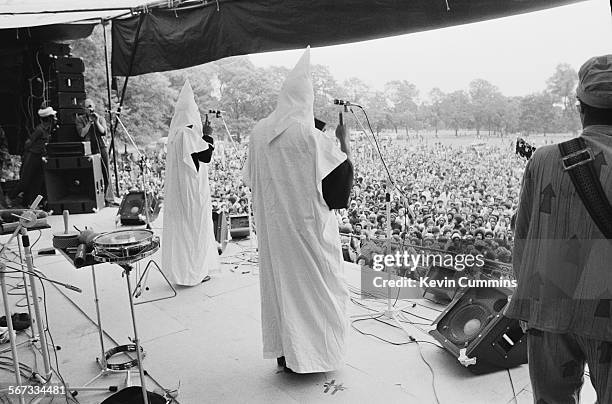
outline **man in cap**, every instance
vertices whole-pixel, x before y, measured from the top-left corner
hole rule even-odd
[[[263,345],[264,358],[277,358],[277,363],[296,373],[308,373],[334,371],[343,365],[348,327],[347,307],[349,295],[344,279],[342,254],[337,224],[331,209],[347,208],[354,170],[350,161],[349,132],[343,124],[338,125],[335,132],[341,148],[336,145],[336,138],[314,128],[314,95],[310,64],[310,50],[308,48],[282,85],[276,108],[270,115],[257,123],[250,137],[248,159],[242,176],[253,192],[253,204],[258,233]]]
[[[82,102],[83,112],[75,117],[75,126],[78,136],[84,140],[90,142],[91,150],[93,154],[99,153],[100,155],[105,191],[108,189],[110,168],[108,154],[105,138],[107,133],[107,125],[104,117],[95,111],[95,103],[90,99],[86,99]],[[107,202],[112,202],[107,194],[105,194]]]
[[[40,121],[25,143],[20,179],[19,183],[12,191],[9,197],[13,199],[23,192],[22,205],[29,206],[39,194],[44,196],[45,192],[43,166],[42,158],[46,155],[46,144],[48,143],[56,124],[56,111],[50,106],[44,107],[38,110]]]
[[[612,274],[611,270],[612,248],[582,201],[570,176],[570,171],[577,169],[576,162],[583,162],[595,181],[602,183],[603,199],[612,200],[612,54],[589,59],[580,69],[577,94],[583,130],[580,136],[586,151],[576,154],[575,160],[563,160],[559,145],[549,145],[538,148],[529,161],[524,173],[515,225],[515,244],[512,261],[518,286],[506,312],[508,316],[524,321],[527,331],[529,366],[535,403],[578,403],[586,363],[599,403],[612,403]],[[577,178],[577,185],[587,181]]]

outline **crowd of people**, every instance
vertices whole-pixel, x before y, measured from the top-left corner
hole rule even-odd
[[[525,162],[514,154],[515,144],[511,141],[491,145],[485,144],[457,146],[438,142],[433,144],[388,142],[380,145],[380,153],[384,160],[384,165],[375,145],[366,144],[357,149],[355,156],[355,182],[349,208],[337,212],[345,249],[368,262],[372,257],[361,253],[361,248],[368,240],[386,238],[387,224],[386,199],[387,189],[390,189],[390,227],[392,238],[404,244],[439,250],[452,250],[459,242],[464,252],[479,252],[489,259],[509,263],[513,244],[512,219],[517,206],[520,181]]]

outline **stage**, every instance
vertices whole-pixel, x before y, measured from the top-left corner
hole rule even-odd
[[[277,367],[275,360],[262,360],[256,241],[247,239],[229,243],[222,256],[222,271],[211,274],[211,281],[191,288],[177,288],[177,297],[136,305],[139,337],[146,353],[144,366],[148,373],[147,390],[163,393],[161,388],[179,391],[177,402],[184,404],[249,402],[254,403],[308,403],[331,402],[356,403],[436,403],[436,395],[440,403],[532,403],[527,365],[510,370],[476,376],[459,364],[447,351],[428,343],[393,345],[350,329],[345,367],[335,372],[306,375],[287,374]],[[52,216],[47,219],[53,228],[45,230],[33,248],[35,266],[50,278],[74,285],[83,290],[79,293],[49,284],[45,285],[50,331],[56,346],[60,372],[69,386],[81,386],[100,372],[95,360],[101,353],[97,329],[91,267],[76,269],[60,254],[45,256],[36,254],[40,248],[52,247],[52,234],[63,229],[62,216]],[[121,268],[114,264],[100,264],[95,267],[106,350],[118,344],[127,344],[132,333],[127,291]],[[88,226],[99,232],[129,227],[115,225],[117,208],[106,208],[95,214],[71,215],[71,224],[81,229]],[[360,330],[397,343],[409,341],[403,331],[373,320],[354,323]],[[173,293],[155,270],[148,278],[148,287],[135,302],[165,297]],[[408,310],[433,321],[444,307],[425,300],[412,300],[422,304]],[[352,291],[360,287],[360,268],[349,264],[346,268],[347,280]],[[82,403],[99,403],[110,394],[82,391],[75,397]],[[114,373],[97,380],[93,386],[121,385],[125,379],[123,373]],[[414,339],[435,342],[426,332],[427,326],[405,324]],[[0,389],[15,383],[13,374],[0,368]],[[18,349],[20,361],[33,366],[31,348],[23,346]],[[595,396],[587,377],[582,397],[585,402],[594,402]],[[161,215],[152,225],[154,232],[161,237],[163,223]],[[369,312],[364,308],[351,302],[350,315]],[[373,309],[385,308],[384,301],[362,301]],[[152,257],[161,265],[160,251],[140,262],[140,271]],[[11,295],[11,303],[22,305],[23,296]],[[4,357],[12,355],[7,344],[0,345]],[[30,236],[32,242],[36,241],[39,232],[33,231]],[[19,333],[18,342],[28,339],[24,333]],[[20,281],[12,278],[7,281],[14,286]],[[8,241],[8,236],[0,236],[1,243]],[[132,374],[132,381],[138,383],[137,374]],[[62,397],[55,397],[55,402],[65,402]],[[423,323],[427,321],[413,317],[415,322]],[[51,351],[51,362],[55,367],[55,359]],[[432,366],[433,375],[423,358]],[[14,309],[25,313],[26,307]],[[14,395],[11,402],[18,402]]]

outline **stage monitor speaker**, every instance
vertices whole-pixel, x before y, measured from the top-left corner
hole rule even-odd
[[[141,225],[146,224],[145,209],[145,193],[142,191],[129,191],[123,198],[119,208],[118,214],[122,225]],[[156,220],[160,211],[160,205],[155,197],[151,195],[148,195],[149,211],[149,221],[152,222]]]
[[[445,310],[434,322],[435,330],[429,331],[431,335],[465,366],[472,372],[476,374],[482,374],[511,368],[528,362],[527,357],[526,337],[517,320],[510,319],[502,315],[512,291],[504,288],[474,287],[462,290]]]
[[[241,214],[237,215],[229,215],[230,223],[230,234],[232,239],[236,239],[247,238],[250,234],[250,223],[248,214]]]
[[[56,214],[61,214],[64,210],[68,210],[72,213],[89,213],[97,209],[101,209],[105,206],[104,195],[104,184],[101,166],[101,159],[99,153],[82,157],[59,157],[55,158],[49,157],[44,164],[44,172],[47,195],[48,207]]]
[[[450,302],[455,296],[459,288],[458,286],[451,286],[452,284],[456,285],[457,280],[461,275],[461,273],[451,268],[432,265],[428,270],[426,276],[430,280],[441,281],[445,281],[444,285],[450,285],[448,286],[444,286],[428,287],[423,290],[423,297],[426,294],[432,294],[436,299],[446,303]]]
[[[222,211],[221,212],[213,211],[212,214],[213,223],[215,239],[221,246],[221,252],[224,251],[228,242],[228,222],[226,213]]]

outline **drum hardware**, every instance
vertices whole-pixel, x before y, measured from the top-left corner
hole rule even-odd
[[[96,260],[104,262],[115,263],[119,265],[139,261],[155,253],[160,248],[160,240],[151,230],[141,229],[134,230],[119,230],[100,235],[93,239],[93,254]],[[134,299],[141,296],[143,289],[148,290],[148,287],[144,286],[148,278],[150,266],[155,266],[167,284],[172,289],[173,294],[169,296],[153,299],[135,303],[135,305],[143,304],[175,297],[177,294],[176,290],[158,265],[154,260],[150,260],[139,278],[134,290]]]
[[[51,382],[53,375],[50,363],[46,336],[39,304],[39,299],[35,281],[35,277],[45,281],[60,285],[80,293],[80,289],[74,286],[49,279],[35,274],[34,269],[33,256],[27,231],[29,227],[35,226],[36,222],[32,211],[36,208],[42,199],[39,194],[30,207],[30,211],[22,214],[20,218],[20,223],[9,239],[0,250],[0,258],[12,240],[18,235],[20,267],[24,267],[20,249],[23,246],[27,270],[11,268],[11,272],[21,272],[23,277],[26,300],[30,317],[33,321],[31,329],[32,335],[28,342],[35,351],[40,351],[43,361],[43,375],[39,374],[37,368],[33,375],[40,384],[47,384]],[[22,385],[21,380],[19,361],[12,320],[5,277],[6,272],[6,264],[0,262],[0,285],[6,317],[12,354],[16,385]],[[73,387],[73,390],[85,390],[109,391],[105,388],[93,388]],[[28,280],[25,273],[29,274],[29,288],[32,294],[31,300],[28,291]],[[24,396],[19,394],[19,403],[24,404]],[[35,335],[34,326],[38,329],[38,336]],[[31,313],[31,304],[34,310],[34,317]],[[35,346],[38,341],[40,349]],[[1,394],[6,390],[0,390]]]
[[[64,233],[55,233],[53,237],[53,246],[56,248],[60,248],[77,247],[79,243],[78,240],[79,233],[74,231],[69,231],[69,211],[64,209],[63,213],[64,227]]]

